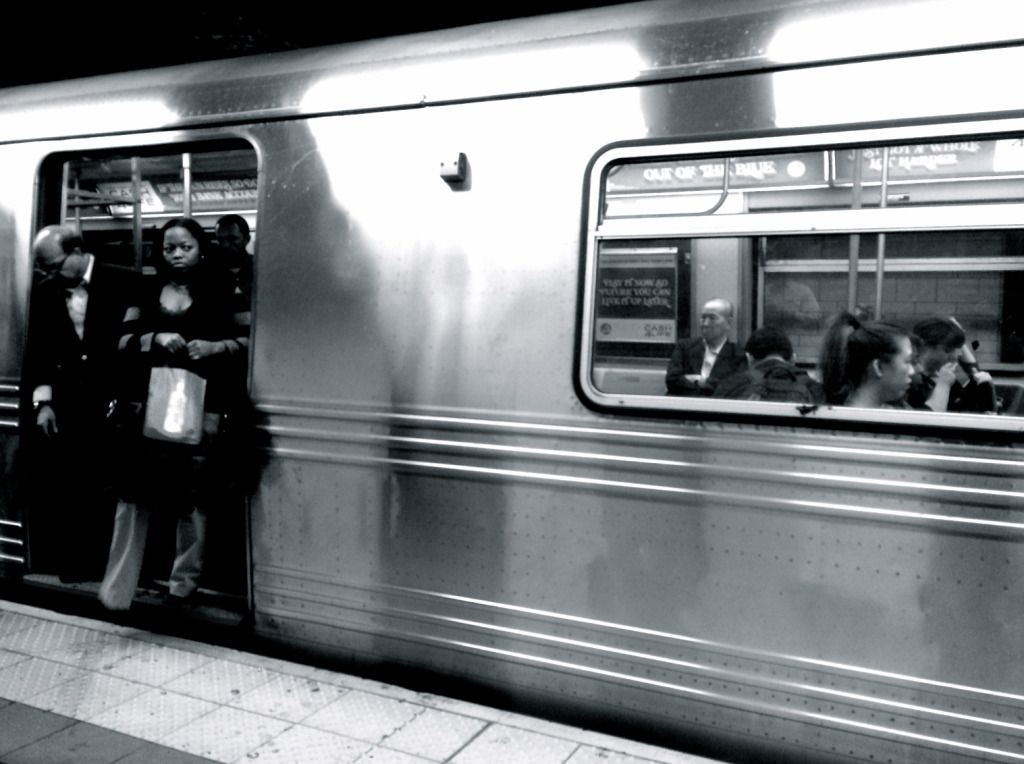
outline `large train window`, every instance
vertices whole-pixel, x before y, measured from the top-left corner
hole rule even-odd
[[[596,158],[591,172],[579,380],[584,396],[597,407],[853,421],[1012,431],[1024,430],[1024,137],[1016,135],[923,135],[877,132],[830,135],[829,141],[795,146],[784,139],[678,146],[617,147]],[[849,329],[826,347],[830,326],[841,324],[874,332],[883,323],[890,352],[879,351],[880,365],[857,366],[858,349],[846,356]],[[715,356],[706,351],[718,330],[701,328],[715,320],[728,325],[728,335]],[[890,384],[878,396],[875,376]],[[755,363],[766,354],[780,357],[769,363]],[[912,374],[910,388],[899,379]]]
[[[106,151],[50,158],[42,176],[44,185],[42,217],[44,224],[58,219],[76,224],[98,258],[148,271],[153,263],[152,242],[160,226],[170,218],[183,215],[194,218],[213,235],[218,221],[226,215],[239,215],[249,228],[248,252],[252,253],[256,237],[257,157],[251,146],[238,140],[186,146],[167,146],[125,151]]]

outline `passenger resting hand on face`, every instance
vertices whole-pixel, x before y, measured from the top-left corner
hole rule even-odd
[[[917,358],[917,371],[908,399],[914,408],[925,408],[936,411],[995,413],[998,407],[991,375],[979,370],[976,358],[961,326],[954,318],[933,317],[921,320],[914,327],[913,332]]]
[[[950,393],[953,387],[957,382],[957,375],[958,363],[953,361],[945,363],[935,371],[932,377],[934,384],[931,394],[927,398],[925,402],[928,408],[934,411],[947,411]]]
[[[938,370],[935,376],[936,385],[942,385],[948,388],[957,382],[957,375],[956,371],[958,367],[957,362],[949,362],[942,365]]]
[[[989,373],[979,369],[979,365],[971,347],[968,343],[964,342],[958,349],[957,354],[957,359],[961,367],[967,370],[971,370],[970,377],[975,383],[979,385],[992,382],[992,378]],[[950,317],[949,321],[963,332],[962,328],[955,318]]]

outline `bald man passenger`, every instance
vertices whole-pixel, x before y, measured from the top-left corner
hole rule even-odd
[[[32,249],[35,279],[30,300],[30,321],[25,363],[26,388],[31,391],[31,455],[30,514],[33,569],[37,572],[56,572],[64,584],[102,578],[114,507],[109,485],[110,457],[103,440],[108,409],[118,389],[117,344],[121,322],[138,278],[134,270],[100,263],[85,250],[78,230],[68,225],[48,225],[37,234]]]
[[[683,396],[712,396],[720,380],[747,367],[745,356],[729,338],[734,320],[734,307],[728,299],[716,298],[707,302],[702,309],[700,321],[700,337],[680,340],[673,351],[666,374],[665,382],[668,394]]]

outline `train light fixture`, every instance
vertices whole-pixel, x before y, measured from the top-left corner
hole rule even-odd
[[[452,186],[463,184],[467,180],[468,166],[468,161],[466,155],[460,152],[455,156],[451,156],[445,159],[440,162],[440,177],[447,183]]]

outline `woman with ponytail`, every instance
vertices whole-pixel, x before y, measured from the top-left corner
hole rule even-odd
[[[911,382],[913,371],[913,347],[908,333],[900,327],[886,323],[860,320],[848,312],[844,312],[833,321],[825,335],[821,357],[821,376],[827,399],[830,404],[872,408],[886,407],[909,408],[904,399]]]

